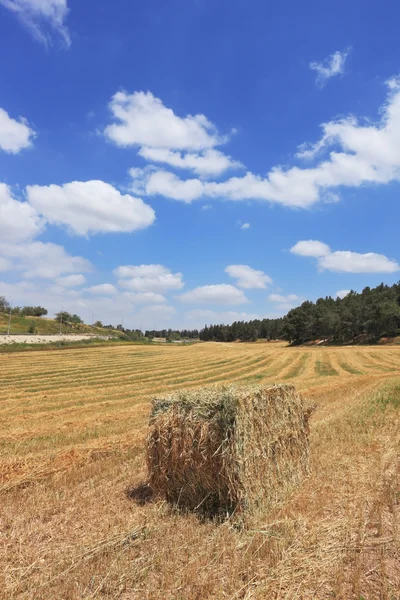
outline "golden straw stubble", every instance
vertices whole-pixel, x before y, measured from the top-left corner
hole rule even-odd
[[[305,408],[301,397],[293,385],[253,386],[235,386],[232,385],[177,392],[168,396],[154,399],[147,443],[147,460],[149,483],[154,492],[178,507],[212,517],[229,515],[242,523],[253,524],[283,502],[309,472],[309,435],[308,420],[312,411]]]

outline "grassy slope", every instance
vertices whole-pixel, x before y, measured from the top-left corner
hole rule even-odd
[[[32,317],[12,316],[10,334],[27,334],[32,324],[35,328],[35,334],[44,335],[59,334],[60,330],[59,322],[52,319],[41,317]],[[107,335],[111,334],[116,335],[121,335],[119,331],[100,328],[85,324],[71,325],[62,324],[62,333],[67,334],[98,334]],[[6,333],[8,328],[8,315],[0,312],[0,333]]]

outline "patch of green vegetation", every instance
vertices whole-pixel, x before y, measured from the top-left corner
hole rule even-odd
[[[340,367],[344,370],[352,374],[356,374],[358,375],[363,374],[363,372],[358,370],[349,364],[343,361],[339,361]]]
[[[250,383],[256,383],[263,379],[266,375],[265,373],[258,373],[260,374],[256,374],[248,376],[240,380],[242,381]]]
[[[329,361],[319,359],[316,363],[316,371],[318,375],[323,376],[334,376],[338,375],[338,373],[332,366]]]
[[[384,388],[385,389],[380,390],[373,398],[372,403],[372,410],[379,411],[383,412],[390,407],[396,409],[400,409],[400,383],[397,383]]]
[[[58,349],[69,349],[84,348],[88,346],[92,347],[108,345],[116,345],[127,344],[134,345],[137,343],[119,338],[115,338],[108,340],[103,340],[96,338],[92,338],[85,340],[79,340],[75,341],[71,340],[61,340],[56,342],[44,343],[40,344],[38,343],[32,344],[15,342],[15,343],[0,345],[0,354],[17,352],[34,351],[46,351]]]
[[[295,362],[291,370],[281,379],[288,379],[293,378],[298,376],[302,373],[305,368],[307,362],[308,362],[310,356],[309,354],[305,354],[301,356],[301,358],[296,362]]]

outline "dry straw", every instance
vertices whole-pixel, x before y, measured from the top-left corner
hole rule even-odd
[[[305,409],[301,397],[292,385],[238,387],[234,386],[212,387],[191,391],[177,392],[166,397],[153,399],[147,450],[149,482],[154,492],[181,508],[197,511],[209,516],[231,515],[247,524],[253,524],[282,502],[298,486],[309,471],[309,459],[308,420],[311,412]]]

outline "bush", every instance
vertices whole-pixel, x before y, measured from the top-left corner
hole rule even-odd
[[[44,308],[40,306],[26,306],[21,309],[21,314],[24,316],[32,316],[39,317],[47,315],[48,313],[47,309]]]

